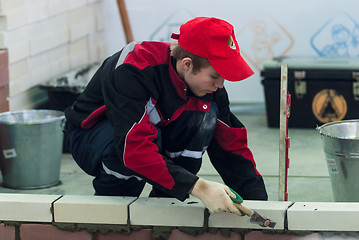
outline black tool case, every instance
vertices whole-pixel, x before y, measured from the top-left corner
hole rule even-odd
[[[261,73],[265,96],[267,121],[268,127],[279,127],[280,91],[280,67],[282,63],[288,63],[288,90],[291,95],[291,111],[288,126],[294,128],[314,128],[325,123],[342,120],[359,118],[359,58],[334,58],[334,59],[314,57],[315,58],[295,57],[285,57],[283,58],[275,58],[269,61],[263,62],[263,69]]]

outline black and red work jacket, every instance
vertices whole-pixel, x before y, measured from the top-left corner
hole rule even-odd
[[[188,93],[188,85],[178,76],[170,54],[170,43],[145,41],[141,43],[132,42],[121,50],[105,60],[86,87],[84,91],[75,102],[71,108],[66,109],[65,113],[67,120],[73,127],[89,129],[102,119],[108,118],[114,129],[114,143],[123,164],[157,188],[183,201],[198,178],[183,168],[175,164],[164,155],[161,155],[155,142],[158,133],[156,127],[164,126],[175,120],[185,111],[208,111],[212,100],[216,103],[219,110],[217,124],[213,138],[207,150],[210,160],[226,184],[239,193],[245,199],[266,199],[267,197],[262,178],[257,171],[253,156],[247,145],[247,136],[246,129],[236,117],[230,112],[227,92],[224,88],[200,98]],[[112,164],[112,171],[116,172],[116,164]]]

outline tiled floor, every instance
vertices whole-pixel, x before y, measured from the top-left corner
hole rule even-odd
[[[333,201],[331,186],[320,136],[317,130],[313,129],[294,129],[290,128],[289,133],[290,141],[291,145],[289,150],[290,164],[288,182],[289,201]],[[274,201],[278,200],[279,135],[279,129],[267,127],[264,104],[256,105],[244,105],[233,107],[232,109],[248,130],[248,144],[252,151],[256,161],[259,172],[264,176],[264,180],[268,191],[269,199]],[[92,182],[92,177],[85,174],[79,169],[69,154],[63,154],[60,178],[61,184],[57,186],[48,188],[32,190],[19,190],[0,187],[0,193],[36,193],[70,195],[74,194],[79,195],[93,195]],[[202,168],[199,175],[207,179],[217,181],[222,181],[211,165],[207,156],[205,155]],[[145,189],[142,196],[147,196],[151,186],[146,185]]]

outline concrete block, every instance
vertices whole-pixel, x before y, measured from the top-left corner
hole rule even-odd
[[[19,8],[23,8],[24,6],[24,1],[22,0],[1,0],[0,3],[0,13],[4,13],[15,10]]]
[[[57,15],[62,13],[66,13],[68,8],[68,1],[60,0],[50,0],[52,1],[48,3],[46,7],[47,14],[49,17]]]
[[[72,42],[68,45],[69,55],[75,55],[84,52],[84,51],[88,51],[89,45],[89,41],[87,36],[86,36],[82,38]]]
[[[90,22],[88,21],[84,21],[70,26],[69,30],[70,34],[69,35],[69,39],[70,41],[74,41],[86,36],[87,35],[90,33]]]
[[[9,81],[11,81],[24,75],[28,74],[28,58],[24,58],[16,62],[9,64]]]
[[[84,5],[86,5],[87,1],[86,3],[86,0],[78,0],[74,1],[70,0],[69,2],[68,0],[68,10],[73,10],[80,7]]]
[[[77,24],[84,21],[87,21],[89,17],[88,14],[88,9],[87,11],[88,6],[86,5],[84,5],[69,11],[68,14],[68,21],[69,27],[70,27],[75,24]],[[81,1],[76,1],[79,2]]]
[[[176,199],[172,198],[140,198],[130,205],[130,217],[131,225],[166,226],[178,226],[199,227],[203,227],[204,223],[204,214],[205,208],[200,200],[187,199],[186,201],[182,202]]]
[[[252,201],[246,200],[245,200],[242,205],[257,212],[264,218],[268,218],[272,221],[277,223],[274,229],[284,229],[285,220],[285,216],[287,208],[293,203],[289,202],[269,201]],[[210,214],[208,226],[210,227],[217,228],[229,228],[252,229],[269,229],[260,226],[257,224],[249,222],[250,218],[247,216],[239,216],[231,213],[222,212]]]
[[[349,203],[329,202],[297,202],[287,210],[288,221],[288,229],[291,230],[319,231],[357,231],[359,228],[358,213],[359,215],[359,203]]]
[[[27,15],[28,23],[31,24],[47,19],[49,17],[48,13],[47,8],[48,3],[46,1],[42,0],[38,1],[32,1],[32,4],[26,4],[26,10]]]
[[[51,206],[54,201],[60,197],[60,195],[48,195],[26,194],[10,194],[2,193],[0,196],[0,221],[14,221],[47,222],[52,222]]]
[[[30,54],[30,48],[29,41],[26,39],[23,40],[23,41],[9,45],[7,46],[9,58],[9,64],[11,64],[20,60],[27,58]]]
[[[127,224],[128,214],[128,205],[132,203],[136,198],[134,197],[121,197],[99,196],[94,196],[66,195],[54,203],[54,222],[71,223],[82,223],[105,224]]]
[[[0,48],[5,48],[9,45],[24,41],[24,39],[26,39],[29,37],[28,28],[26,25],[12,30],[1,32],[0,33]]]
[[[22,8],[18,8],[11,11],[6,12],[6,15],[0,15],[0,31],[5,31],[14,29],[18,27],[20,27],[27,24],[28,21],[27,16],[26,8],[24,7],[20,7]]]
[[[62,45],[68,42],[69,37],[67,28],[63,28],[61,29],[57,29],[57,31],[53,31],[48,33],[45,33],[39,36],[34,37],[30,39],[30,53],[31,55],[35,55],[40,53]]]
[[[89,55],[88,51],[85,51],[83,52],[69,56],[70,69],[73,69],[78,67],[82,65],[88,64],[89,62]]]
[[[29,74],[25,74],[18,78],[14,79],[12,79],[9,83],[9,97],[11,98],[25,91],[30,88],[31,85],[30,80],[30,76]]]

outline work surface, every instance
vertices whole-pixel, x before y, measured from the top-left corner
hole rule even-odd
[[[289,201],[297,202],[302,201],[328,202],[333,201],[333,197],[324,153],[319,132],[314,129],[289,129],[290,145],[289,153],[290,163],[288,182]],[[232,110],[246,127],[248,132],[248,144],[253,154],[256,161],[258,171],[263,175],[270,200],[274,201],[278,200],[278,182],[279,150],[279,129],[267,127],[264,104],[246,105],[234,106]],[[75,163],[70,154],[63,154],[60,177],[61,183],[60,185],[48,188],[32,190],[18,190],[6,188],[0,186],[0,193],[58,194],[77,195],[93,195],[94,191],[92,187],[92,177],[85,174]],[[199,176],[209,180],[218,181],[222,181],[210,162],[207,155],[205,154]],[[141,196],[147,196],[151,187],[147,184]]]

